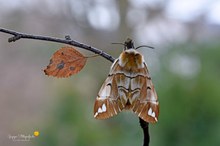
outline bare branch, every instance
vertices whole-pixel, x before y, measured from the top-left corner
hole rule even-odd
[[[103,57],[112,62],[114,61],[114,58],[110,55],[103,51],[88,45],[80,43],[74,40],[72,40],[68,35],[68,38],[64,39],[49,37],[36,35],[32,35],[23,33],[17,32],[10,30],[2,28],[0,28],[0,32],[1,32],[13,35],[14,36],[8,39],[9,44],[10,42],[14,42],[20,39],[29,39],[40,40],[54,42],[66,44],[81,48],[92,52],[96,54],[98,54]]]

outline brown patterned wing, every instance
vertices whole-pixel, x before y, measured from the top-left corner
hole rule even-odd
[[[155,123],[158,121],[159,111],[159,104],[157,95],[155,89],[148,72],[146,64],[144,62],[145,67],[144,69],[146,73],[146,77],[142,77],[136,81],[142,82],[140,90],[140,95],[134,103],[132,111],[137,114],[140,118],[147,122],[151,123]]]
[[[121,112],[124,107],[125,104],[121,101],[120,95],[118,91],[118,87],[116,79],[117,74],[114,74],[114,71],[117,67],[115,66],[118,66],[117,59],[113,64],[111,68],[109,76],[107,78],[103,84],[99,92],[95,102],[94,109],[94,117],[97,119],[106,119],[113,116],[119,114],[117,113]],[[113,74],[111,74],[112,72]]]

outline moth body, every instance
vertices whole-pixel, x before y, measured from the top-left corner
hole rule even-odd
[[[94,107],[94,117],[97,119],[105,119],[113,116],[125,109],[133,111],[135,114],[147,122],[154,123],[158,121],[159,111],[159,104],[157,95],[152,82],[143,56],[139,52],[134,49],[127,49],[121,53],[118,59],[116,59],[112,65],[108,76],[101,88],[96,99]]]

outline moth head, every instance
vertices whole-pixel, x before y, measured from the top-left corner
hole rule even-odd
[[[134,47],[134,43],[133,43],[132,39],[129,38],[125,41],[124,46],[124,50],[135,49]]]
[[[125,42],[125,43],[121,45],[124,45],[124,50],[134,49],[137,50],[137,49],[145,47],[145,48],[149,48],[154,49],[154,47],[146,45],[142,45],[135,48],[134,45],[134,41],[133,43],[132,39],[128,38]]]

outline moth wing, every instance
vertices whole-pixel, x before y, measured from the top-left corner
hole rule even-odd
[[[158,121],[159,111],[159,104],[157,94],[155,90],[154,86],[150,77],[149,74],[146,64],[144,63],[145,66],[143,70],[142,71],[145,75],[146,73],[146,77],[143,77],[138,80],[142,80],[143,84],[141,84],[142,86],[140,89],[140,93],[139,98],[136,99],[134,103],[133,109],[132,109],[134,113],[135,113],[142,119],[147,122],[151,123],[155,123]]]
[[[113,64],[111,68],[109,76],[107,78],[103,84],[101,88],[95,101],[94,110],[94,117],[97,119],[106,119],[113,116],[119,114],[117,113],[121,112],[124,107],[125,104],[122,103],[119,93],[116,79],[114,72],[117,68],[118,64],[118,60],[116,60]]]

